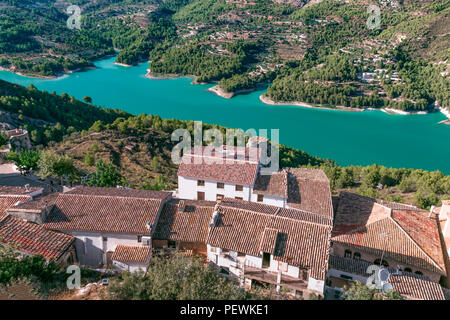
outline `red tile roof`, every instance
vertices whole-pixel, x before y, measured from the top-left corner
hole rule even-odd
[[[323,171],[318,169],[294,168],[288,168],[288,196],[287,205],[290,207],[323,215],[333,220],[333,207],[330,187],[328,179]]]
[[[408,274],[404,273],[400,275],[392,274],[388,281],[392,285],[394,290],[398,292],[402,295],[409,299],[420,300],[446,300],[446,297],[444,293],[444,289],[437,283],[427,280],[422,277],[412,274]]]
[[[332,241],[338,243],[356,247],[360,250],[380,255],[385,248],[385,255],[399,262],[415,266],[441,274],[445,274],[445,268],[442,249],[439,234],[438,223],[435,217],[427,218],[428,213],[410,206],[399,206],[386,203],[382,205],[376,202],[376,200],[343,192],[336,215]],[[387,204],[393,208],[409,208],[400,210],[388,208]],[[388,234],[387,238],[381,236]]]
[[[239,208],[240,202],[233,206],[228,206],[229,200],[221,203],[218,207],[218,216],[214,225],[210,230],[207,243],[214,246],[255,256],[259,256],[262,249],[273,250],[274,260],[286,262],[292,265],[310,269],[311,277],[318,279],[325,279],[328,260],[329,239],[331,232],[331,226],[313,223],[304,221],[251,210]]]
[[[0,195],[0,220],[6,216],[7,215],[6,210],[11,207],[15,205],[16,203],[25,202],[31,200],[31,196],[21,195]]]
[[[102,232],[134,234],[150,234],[146,226],[149,223],[155,226],[156,220],[164,202],[170,193],[156,192],[143,192],[136,190],[119,190],[112,188],[82,188],[74,192],[65,193],[59,194],[54,203],[53,208],[44,224],[45,228],[56,230],[68,230]]]
[[[210,219],[214,210],[215,202],[199,201],[171,199],[171,201],[165,204],[159,219],[152,238],[159,239],[188,242],[193,242],[206,243],[208,232],[208,227]],[[181,207],[182,211],[177,210]]]
[[[252,154],[249,154],[248,149],[242,149],[246,154],[241,158],[238,156],[232,156],[239,154],[233,151],[231,157],[218,151],[211,156],[196,155],[193,150],[191,154],[185,154],[179,167],[178,172],[178,176],[197,179],[216,181],[253,186],[258,172],[258,159],[252,159]],[[232,147],[228,149],[234,150]]]
[[[258,174],[257,178],[254,185],[253,193],[259,194],[278,197],[286,199],[288,198],[288,174],[286,170],[281,171],[272,173],[271,175],[264,175]]]
[[[48,230],[39,225],[16,218],[12,216],[6,216],[0,222],[0,241],[14,246],[18,249],[32,254],[41,255],[48,259],[52,259],[56,260],[70,248],[75,239],[74,237],[61,233]]]
[[[117,245],[111,258],[113,260],[121,262],[136,262],[145,263],[150,261],[151,253],[151,246],[135,246]]]
[[[388,282],[392,284],[394,290],[407,298],[411,299],[434,300],[443,300],[447,293],[447,289],[443,288],[437,283],[433,282],[425,276],[406,272],[397,273],[396,269],[388,268],[390,275]],[[371,276],[366,271],[369,266],[373,264],[364,261],[330,255],[329,262],[329,269],[334,269],[366,277]]]

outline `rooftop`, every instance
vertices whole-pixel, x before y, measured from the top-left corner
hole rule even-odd
[[[144,263],[150,261],[151,250],[151,246],[135,246],[117,245],[115,250],[111,258],[113,260],[123,262],[137,262]]]
[[[38,254],[42,255],[47,259],[52,259],[56,260],[64,253],[65,253],[74,241],[75,237],[61,233],[48,230],[39,225],[16,218],[12,216],[5,216],[0,222],[0,241],[14,246],[18,249],[33,254]]]
[[[66,193],[60,193],[57,197],[44,225],[46,228],[56,230],[68,230],[138,234],[150,234],[147,225],[149,222],[153,227],[163,204],[170,195],[169,193],[163,192],[139,190],[130,190],[111,188],[92,188],[82,187]]]
[[[280,261],[303,268],[308,268],[312,277],[318,279],[325,279],[326,270],[328,262],[329,238],[331,231],[331,226],[313,223],[268,213],[267,211],[257,211],[255,207],[238,208],[242,202],[238,201],[233,205],[233,200],[222,201],[217,209],[218,215],[214,226],[210,230],[208,237],[208,244],[222,248],[256,256],[260,256],[261,251],[268,250],[274,255],[274,259]]]
[[[437,220],[432,216],[428,219],[428,213],[411,206],[384,202],[380,204],[377,200],[342,192],[336,214],[332,241],[356,247],[360,250],[379,255],[385,250],[385,255],[401,263],[412,265],[441,274],[445,274],[445,267]]]

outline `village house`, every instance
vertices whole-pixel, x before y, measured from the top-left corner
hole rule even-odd
[[[327,216],[331,221],[333,218],[333,210],[330,187],[328,179],[322,170],[299,168],[285,168],[279,171],[275,171],[268,175],[261,174],[260,156],[255,157],[260,151],[254,151],[252,147],[240,149],[227,149],[223,146],[206,155],[202,153],[198,155],[193,153],[184,155],[178,171],[178,186],[177,197],[182,199],[216,201],[226,198],[249,201],[271,205],[283,208],[293,208],[308,211]],[[222,163],[213,162],[214,158],[221,158]]]
[[[63,232],[74,237],[78,261],[83,265],[98,267],[111,264],[114,251],[118,245],[134,247],[139,246],[151,246],[151,237],[163,206],[164,202],[170,198],[170,193],[144,190],[130,190],[118,188],[77,187],[67,192],[48,195],[34,201],[9,208],[7,211],[33,222],[38,223],[45,229]],[[32,206],[41,208],[38,210],[32,210]],[[129,261],[122,261],[119,258],[115,261],[124,262]],[[115,255],[122,258],[123,255]]]
[[[76,255],[74,245],[75,238],[65,234],[48,230],[37,224],[15,216],[8,213],[9,208],[29,202],[42,193],[42,189],[38,188],[20,187],[8,187],[2,186],[0,189],[0,245],[11,248],[21,256],[42,255],[47,261],[51,260],[62,266],[65,266],[72,263],[76,260]]]
[[[254,282],[263,282],[286,288],[292,292],[305,296],[309,293],[323,294],[331,226],[331,220],[321,215],[295,209],[288,209],[240,200],[226,198],[215,202],[173,199],[165,204],[153,236],[153,249],[177,249],[186,253],[200,255],[217,267],[221,274],[247,288]]]
[[[431,212],[424,211],[413,206],[373,199],[350,193],[342,192],[339,197],[331,241],[330,260],[327,285],[331,288],[342,288],[345,283],[357,280],[365,284],[369,276],[366,272],[368,266],[373,264],[387,268],[391,274],[402,275],[402,281],[426,284],[425,280],[438,284],[445,280],[447,273],[437,216]],[[417,296],[424,296],[417,292]]]

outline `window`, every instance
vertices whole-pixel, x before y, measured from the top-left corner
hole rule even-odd
[[[235,191],[243,191],[243,186],[241,185],[236,185],[235,187]]]
[[[211,247],[210,250],[210,252],[216,253],[216,248],[215,247]]]
[[[197,200],[205,200],[205,192],[197,192]]]
[[[339,276],[343,279],[348,280],[352,280],[353,278],[353,277],[346,275],[342,274]]]
[[[265,253],[264,251],[263,255],[262,268],[266,268],[270,267],[270,263],[271,257],[270,253]]]
[[[420,271],[416,271],[415,274],[419,275],[423,275],[424,274]]]
[[[168,243],[168,248],[175,249],[176,249],[176,242],[174,241],[169,240]]]
[[[220,189],[224,189],[224,183],[220,182],[217,182],[217,188]]]
[[[355,252],[353,256],[354,259],[356,260],[360,260],[361,258],[361,254],[357,252]]]
[[[264,195],[258,194],[257,197],[257,202],[263,202],[264,198]]]
[[[236,200],[243,200],[243,198],[241,197],[235,197]]]
[[[302,270],[302,279],[306,281],[308,280],[308,271],[306,270]]]
[[[349,250],[345,250],[344,257],[347,258],[351,258],[352,256],[352,252]]]
[[[412,269],[411,269],[407,267],[403,270],[406,272],[412,273]]]
[[[103,241],[105,242],[109,239],[107,237],[103,237]]]
[[[143,236],[139,235],[137,237],[137,242],[140,243],[142,242],[142,237]]]
[[[203,180],[197,180],[197,186],[205,186],[205,181]]]
[[[224,196],[225,195],[219,194],[216,195],[216,200],[223,200]]]

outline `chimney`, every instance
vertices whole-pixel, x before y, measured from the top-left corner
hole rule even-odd
[[[185,208],[185,202],[184,200],[180,200],[177,206],[178,208],[178,212],[180,213],[184,212]]]

